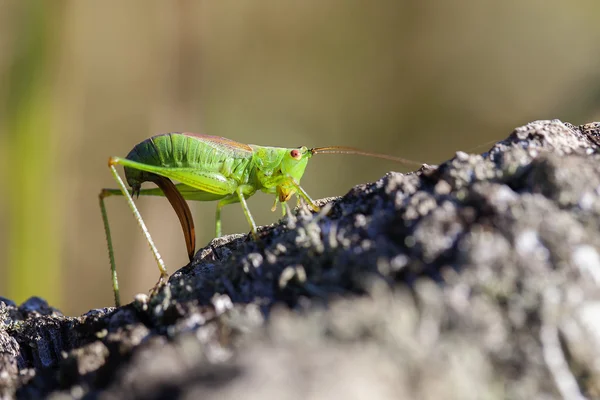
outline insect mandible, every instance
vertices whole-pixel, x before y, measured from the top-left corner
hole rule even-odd
[[[112,195],[121,195],[125,197],[130,208],[150,247],[161,274],[158,285],[168,277],[166,266],[133,200],[134,195],[166,196],[180,220],[190,261],[194,258],[195,248],[195,235],[193,219],[186,200],[207,201],[217,201],[216,216],[216,237],[221,236],[221,210],[225,205],[239,202],[251,228],[251,234],[257,239],[257,227],[245,200],[259,191],[276,195],[272,211],[281,202],[284,215],[288,207],[287,202],[294,194],[302,199],[316,212],[320,209],[300,185],[308,160],[315,154],[336,153],[356,154],[381,158],[403,163],[416,164],[412,161],[376,153],[362,151],[351,147],[335,146],[310,149],[304,146],[296,148],[284,148],[242,144],[226,138],[192,133],[168,133],[154,136],[136,145],[125,158],[109,157],[108,165],[118,185],[119,189],[103,189],[99,195],[100,205],[106,236],[110,262],[115,304],[120,305],[118,282],[111,235],[104,199]],[[127,182],[131,188],[131,194],[116,170],[115,165],[123,165]],[[141,189],[142,182],[154,182],[158,188]],[[175,185],[170,179],[180,182]]]

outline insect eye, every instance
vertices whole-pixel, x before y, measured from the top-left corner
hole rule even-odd
[[[301,156],[301,152],[297,149],[294,149],[290,151],[290,156],[295,159],[298,160],[300,160],[302,155]]]

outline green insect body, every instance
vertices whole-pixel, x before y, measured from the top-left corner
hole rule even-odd
[[[121,195],[125,197],[153,253],[161,273],[157,287],[166,281],[168,274],[165,265],[133,200],[132,195],[152,195],[165,196],[174,208],[182,227],[190,260],[192,260],[195,252],[195,234],[193,220],[186,200],[207,201],[217,201],[215,230],[217,237],[221,235],[221,210],[224,205],[240,202],[251,229],[252,236],[258,238],[256,225],[245,200],[259,191],[276,195],[273,210],[281,202],[284,215],[288,208],[287,202],[294,194],[301,198],[315,211],[319,209],[300,185],[309,158],[316,154],[331,153],[346,153],[373,156],[405,163],[415,163],[400,158],[362,151],[349,147],[295,148],[281,148],[242,144],[225,138],[189,133],[169,133],[155,136],[145,140],[134,147],[126,158],[113,157],[109,158],[109,167],[120,189],[103,189],[99,196],[109,253],[115,302],[118,307],[120,302],[115,260],[104,198],[113,195]],[[127,182],[131,188],[131,195],[114,166],[123,165]],[[140,189],[143,182],[154,182],[158,188]],[[173,184],[171,180],[176,180],[179,184]]]
[[[176,180],[191,188],[184,191],[184,198],[188,200],[213,201],[229,198],[238,199],[236,192],[240,187],[246,198],[252,195],[258,190],[268,193],[277,193],[277,186],[289,198],[295,191],[294,181],[299,182],[303,174],[311,154],[306,147],[298,149],[291,149],[240,144],[223,138],[185,133],[172,133],[156,136],[146,140],[134,147],[127,157],[127,161],[118,163],[123,164],[127,181],[135,194],[140,193],[141,183],[155,180],[155,174]]]

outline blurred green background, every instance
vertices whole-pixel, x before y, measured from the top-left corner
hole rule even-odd
[[[404,0],[367,2],[358,0],[284,2],[279,0],[183,1],[50,1],[0,0],[0,169],[2,176],[0,203],[0,295],[20,302],[32,295],[42,296],[71,316],[112,304],[108,257],[97,197],[101,187],[116,187],[106,165],[110,155],[125,156],[134,145],[153,134],[188,130],[227,137],[241,142],[277,146],[349,145],[431,163],[443,161],[455,153],[508,135],[514,127],[535,119],[558,118],[578,124],[600,119],[600,24],[600,3],[593,1],[568,2],[553,0],[465,1]],[[160,274],[123,198],[107,199],[124,303],[153,286]],[[312,159],[302,183],[314,198],[343,194],[356,184],[377,179],[387,171],[408,169],[382,160],[345,156],[324,156]],[[147,198],[137,202],[171,272],[188,262],[177,217],[165,199]],[[215,203],[193,204],[199,248],[213,237]],[[273,199],[260,193],[248,202],[259,224],[271,223],[280,216],[269,211]],[[224,213],[224,233],[249,231],[239,206],[228,206]]]

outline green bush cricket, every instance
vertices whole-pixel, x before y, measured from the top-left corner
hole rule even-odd
[[[216,237],[221,236],[221,208],[226,205],[239,202],[251,228],[251,234],[258,240],[257,227],[245,200],[259,191],[275,195],[274,211],[278,203],[282,204],[283,213],[289,212],[287,202],[294,194],[305,201],[312,210],[319,211],[318,207],[300,185],[309,158],[316,154],[339,153],[365,155],[404,163],[417,164],[408,160],[376,153],[362,151],[351,147],[335,146],[310,149],[304,146],[296,148],[282,148],[243,144],[221,137],[189,133],[168,133],[154,136],[141,142],[132,149],[126,158],[110,157],[108,163],[111,172],[118,184],[119,189],[103,189],[99,196],[109,255],[116,307],[121,304],[112,242],[104,198],[113,195],[124,196],[151,249],[160,271],[159,286],[168,276],[167,269],[133,200],[133,195],[166,196],[180,220],[190,261],[194,258],[195,248],[195,234],[192,216],[186,200],[207,201],[217,201],[216,218]],[[123,165],[127,182],[131,188],[131,194],[116,170],[115,165]],[[157,188],[141,189],[141,184],[148,181],[156,184]],[[170,179],[180,182],[175,185]]]

